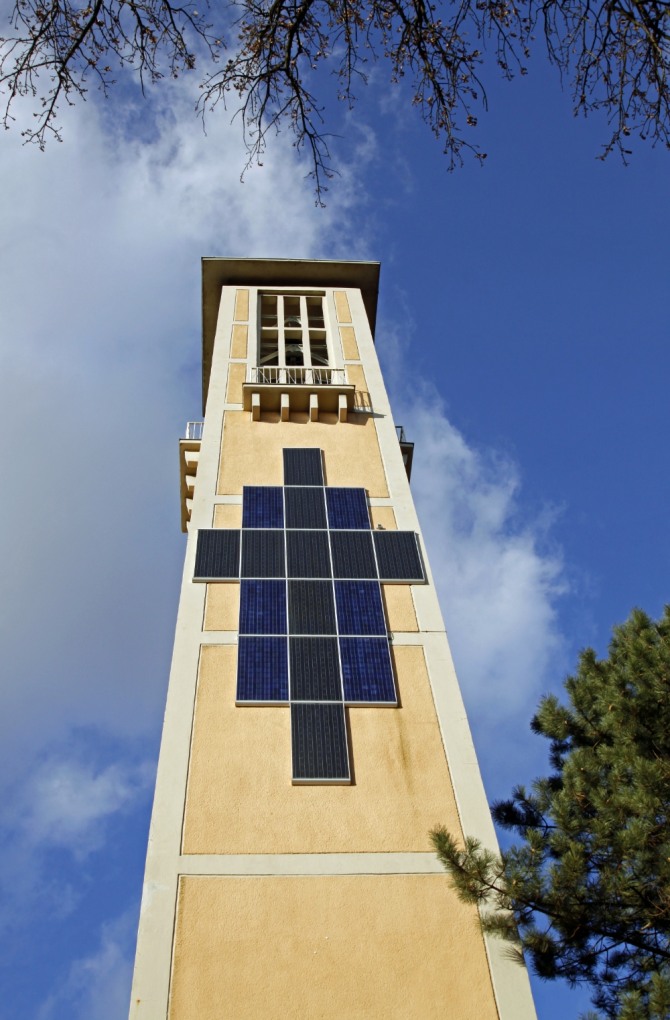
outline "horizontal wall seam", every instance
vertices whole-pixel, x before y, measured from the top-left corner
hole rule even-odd
[[[444,874],[444,870],[434,853],[416,852],[395,853],[359,852],[336,854],[279,854],[181,855],[175,862],[178,874],[185,875],[237,876],[284,875],[289,876],[399,874]]]

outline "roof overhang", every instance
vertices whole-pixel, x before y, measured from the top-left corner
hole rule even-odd
[[[202,257],[202,360],[203,382],[203,414],[206,402],[220,299],[222,286],[230,285],[269,287],[293,286],[322,288],[331,287],[360,288],[373,338],[375,332],[380,266],[380,262],[274,259],[251,259]]]

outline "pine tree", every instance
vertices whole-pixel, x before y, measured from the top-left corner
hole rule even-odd
[[[620,1020],[667,1020],[670,1016],[670,830],[667,822],[670,804],[670,605],[657,623],[638,609],[614,631],[607,658],[599,661],[591,648],[581,654],[577,674],[566,679],[567,705],[552,696],[544,697],[531,724],[534,731],[550,740],[551,775],[534,781],[532,792],[517,787],[509,800],[492,805],[495,821],[521,839],[498,858],[470,838],[461,846],[444,828],[432,832],[433,842],[462,899],[480,905],[483,930],[511,942],[543,979],[565,978],[572,984],[589,983],[599,1015]]]

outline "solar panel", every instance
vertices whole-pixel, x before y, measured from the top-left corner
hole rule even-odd
[[[295,530],[286,532],[287,551],[287,572],[289,577],[300,578],[331,578],[330,554],[329,550],[328,535],[327,531],[301,531]]]
[[[350,776],[344,708],[342,704],[324,703],[313,704],[299,703],[291,705],[293,776],[293,782],[350,782]]]
[[[342,699],[342,688],[340,672],[337,639],[333,637],[291,637],[289,641],[291,701],[330,701]]]
[[[379,584],[375,581],[343,581],[339,580],[334,582],[337,609],[338,631],[340,635],[387,635]]]
[[[322,465],[322,454],[320,448],[288,448],[283,450],[284,472],[284,485],[289,486],[322,486],[324,483]]]
[[[273,578],[285,576],[284,539],[284,530],[256,530],[244,529],[242,533],[242,559],[241,576],[251,578]]]
[[[344,694],[344,699],[347,704],[358,703],[397,704],[397,699],[387,638],[340,638],[340,647]]]
[[[332,582],[317,580],[290,580],[288,584],[289,594],[289,633],[293,635],[316,635],[323,634],[332,635],[336,634],[334,604]]]
[[[286,586],[283,580],[250,580],[241,580],[239,633],[247,635],[281,635],[287,633],[286,618]]]
[[[288,668],[287,639],[280,637],[240,637],[238,645],[238,664],[236,701],[239,703],[268,702],[272,703],[288,701]]]
[[[370,529],[370,523],[365,490],[361,488],[345,488],[329,487],[325,489],[328,513],[329,527],[333,529]]]
[[[426,579],[415,533],[408,531],[373,531],[380,580],[388,581],[400,581],[421,583]]]
[[[241,705],[291,703],[293,783],[346,783],[351,782],[345,705],[398,705],[379,580],[417,583],[425,580],[418,538],[413,532],[371,531],[365,488],[324,487],[322,451],[316,448],[283,449],[284,486],[244,486],[242,504],[242,530],[210,529],[197,533],[195,580],[228,580],[241,578],[236,702]]]
[[[333,531],[330,536],[333,565],[333,576],[337,578],[377,578],[377,571],[373,548],[371,533],[367,531]]]
[[[284,488],[286,528],[304,528],[325,529],[327,525],[324,495],[323,489],[318,487],[300,487],[296,486]]]
[[[197,540],[194,579],[199,580],[213,579],[217,580],[236,579],[240,577],[240,531],[221,529],[204,529],[198,531]]]
[[[273,487],[261,486],[255,487],[243,486],[243,528],[283,528],[284,524],[283,501],[283,489],[279,487]]]

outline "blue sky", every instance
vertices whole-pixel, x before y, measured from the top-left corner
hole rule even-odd
[[[558,689],[584,645],[605,652],[611,628],[636,604],[657,615],[668,596],[669,557],[665,526],[668,480],[667,154],[640,148],[629,167],[595,160],[607,126],[572,118],[567,96],[538,57],[526,80],[490,88],[491,113],[480,119],[480,138],[489,158],[448,175],[438,146],[379,72],[354,117],[339,114],[338,177],[320,210],[289,139],[280,137],[240,185],[243,156],[238,128],[222,113],[210,119],[207,137],[191,113],[196,83],[167,83],[143,106],[128,88],[105,106],[95,100],[65,113],[65,140],[43,152],[21,146],[18,130],[4,134],[1,151],[3,250],[0,392],[4,411],[2,560],[4,680],[0,694],[2,777],[2,1020],[112,1020],[126,1014],[152,787],[166,688],[184,541],[179,529],[177,441],[186,420],[200,417],[200,255],[381,259],[382,275],[377,343],[398,420],[417,443],[413,485],[486,783],[492,799],[546,769],[545,747],[527,728],[540,694]],[[539,1016],[551,1020],[576,1016],[589,997],[535,984]]]

